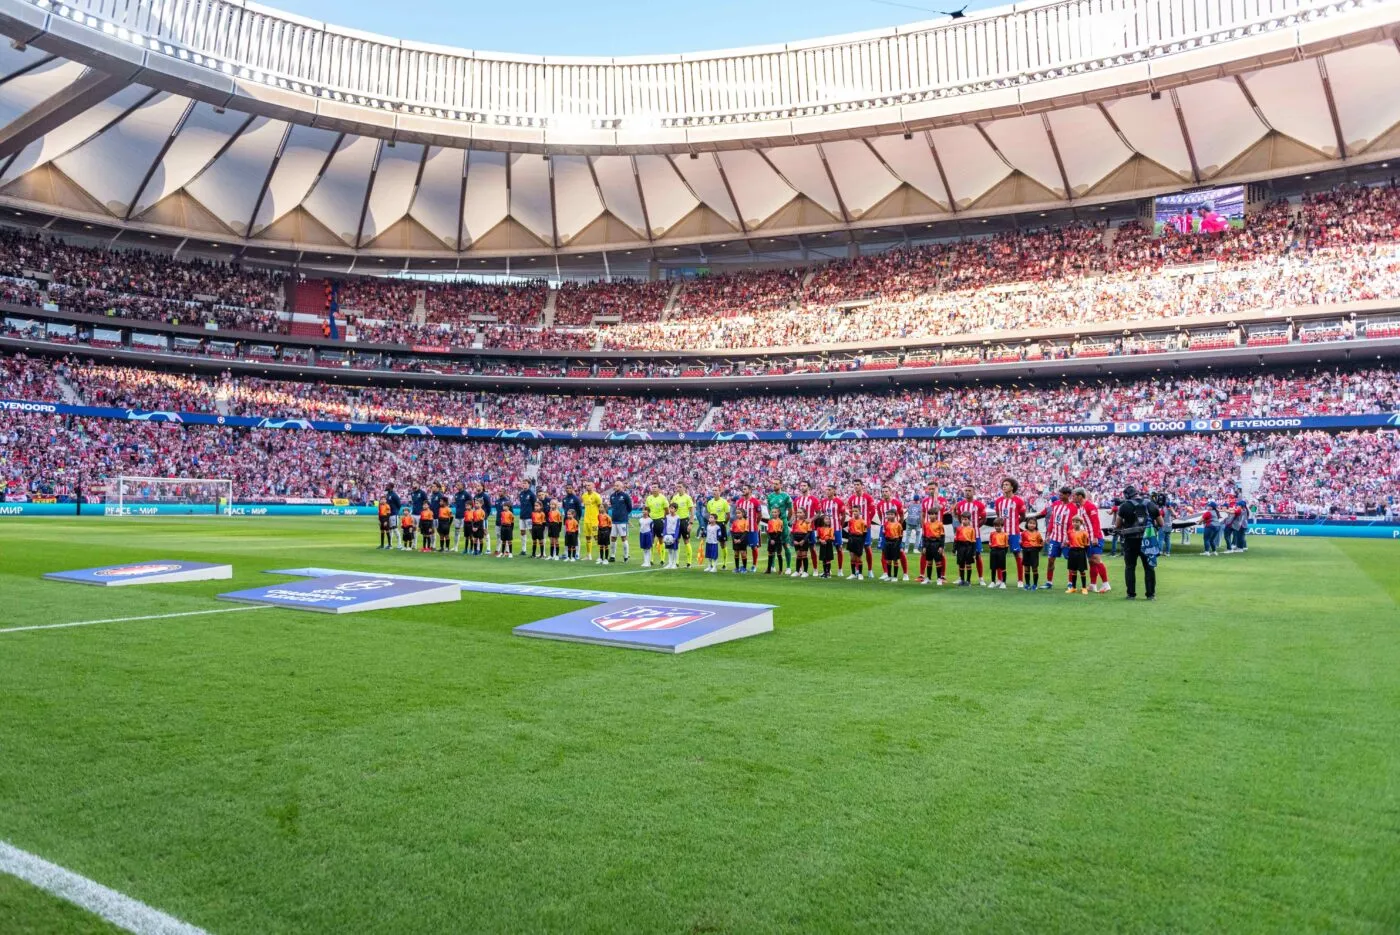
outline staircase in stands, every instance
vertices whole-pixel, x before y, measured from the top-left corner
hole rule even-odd
[[[288,307],[291,317],[289,331],[290,335],[309,337],[323,337],[323,326],[326,322],[326,300],[325,291],[326,281],[322,279],[308,279],[290,284]]]

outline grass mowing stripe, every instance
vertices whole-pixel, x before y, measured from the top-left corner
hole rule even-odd
[[[102,624],[185,617],[214,614],[232,613],[268,609],[268,605],[251,607],[221,608],[197,611],[89,620],[63,623],[14,627],[0,629],[0,633],[6,633],[76,627]]]
[[[51,894],[74,904],[135,935],[209,935],[204,930],[184,922],[94,881],[0,840],[0,871],[21,879]]]

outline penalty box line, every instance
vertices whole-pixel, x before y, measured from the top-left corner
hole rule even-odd
[[[205,930],[189,924],[83,876],[0,840],[0,871],[20,879],[50,894],[82,908],[134,935],[210,935]]]
[[[53,624],[0,628],[0,634],[75,627],[114,623],[176,618],[203,615],[252,611],[270,609],[270,605],[231,608],[218,608],[198,611],[178,612],[174,613],[99,619]]]

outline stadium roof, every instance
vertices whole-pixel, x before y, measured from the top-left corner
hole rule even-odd
[[[0,204],[25,216],[143,237],[187,238],[251,249],[397,262],[410,258],[447,264],[661,249],[903,227],[1023,211],[1083,207],[1217,182],[1256,180],[1400,156],[1400,6],[1387,0],[1259,0],[1227,5],[1194,0],[1084,0],[1020,5],[943,21],[777,47],[622,60],[534,57],[438,48],[327,26],[245,2],[177,0],[0,0],[0,31],[15,40],[0,56]]]

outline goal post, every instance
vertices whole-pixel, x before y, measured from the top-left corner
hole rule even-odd
[[[118,508],[118,515],[139,515],[143,512],[169,514],[183,512],[200,515],[232,515],[233,495],[232,479],[225,478],[202,478],[119,476],[110,482],[107,500]]]

